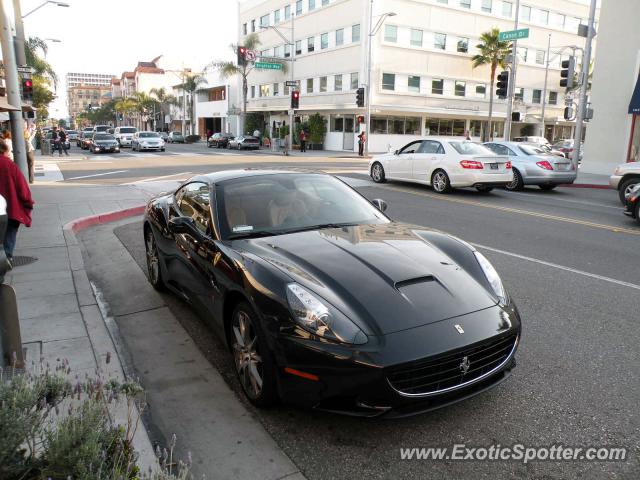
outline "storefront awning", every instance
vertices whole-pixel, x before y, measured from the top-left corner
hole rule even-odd
[[[0,99],[0,112],[16,111],[20,111],[20,107],[16,107],[8,103],[7,98],[8,97],[1,96]]]
[[[631,99],[629,106],[628,113],[631,114],[640,114],[640,76],[639,76],[636,83]]]

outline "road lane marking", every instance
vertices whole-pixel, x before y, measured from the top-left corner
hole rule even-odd
[[[575,224],[597,229],[605,230],[616,233],[625,233],[640,236],[640,229],[633,229],[603,224],[594,223],[589,221],[531,211],[468,200],[442,195],[432,194],[403,189],[398,187],[388,186],[378,186],[381,188],[424,197],[456,203],[480,207],[489,208],[501,211],[540,218],[548,220],[552,220],[567,223]]]
[[[122,184],[125,185],[136,185],[142,183],[152,182],[154,181],[161,180],[178,176],[189,176],[193,175],[192,172],[182,172],[180,173],[179,173],[167,175],[155,177],[145,179],[127,183]]]
[[[556,264],[542,260],[490,247],[475,243],[471,244],[477,248],[527,261],[543,265],[595,279],[638,290],[640,290],[640,285],[635,284],[592,273]]]
[[[127,172],[129,170],[116,170],[118,171],[113,171],[95,174],[80,176],[73,177],[69,178],[64,179],[66,180],[73,180],[89,178],[108,175],[112,175],[114,174]]]

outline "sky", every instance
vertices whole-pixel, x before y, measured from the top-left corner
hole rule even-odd
[[[24,19],[25,36],[58,39],[60,43],[49,42],[48,60],[53,66],[59,78],[57,93],[58,97],[50,107],[50,117],[62,118],[67,116],[65,78],[66,72],[114,74],[119,78],[123,71],[132,71],[139,61],[149,61],[162,54],[175,65],[170,66],[176,69],[188,67],[198,71],[213,60],[230,60],[235,57],[228,45],[237,41],[237,0],[65,0],[70,6],[66,8],[48,4]],[[23,15],[44,2],[44,0],[20,0]],[[12,2],[4,0],[5,5],[9,7]]]

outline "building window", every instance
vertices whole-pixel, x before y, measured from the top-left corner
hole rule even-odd
[[[544,10],[540,10],[538,13],[538,20],[541,24],[546,25],[548,24],[549,20],[549,11]]]
[[[291,55],[291,45],[287,44],[285,45],[284,46],[284,56],[285,58],[289,58]]]
[[[285,96],[289,96],[290,92],[290,87],[285,84],[284,87],[283,95]]]
[[[275,10],[274,13],[274,24],[278,24],[280,21],[280,10]]]
[[[541,103],[542,91],[539,89],[534,89],[533,92],[532,99],[532,103],[536,104],[540,104]]]
[[[490,13],[492,12],[492,0],[482,0],[481,9],[483,12]]]
[[[256,31],[255,26],[255,20],[251,20],[251,32],[255,32]]]
[[[520,20],[530,22],[531,20],[531,7],[529,6],[524,5],[520,7]]]
[[[350,88],[351,90],[355,90],[357,89],[359,85],[359,81],[358,74],[356,71],[355,73],[351,73],[350,80]]]
[[[382,89],[385,90],[391,90],[391,91],[395,90],[395,74],[383,73],[382,78]]]
[[[267,27],[269,26],[270,18],[269,14],[265,15],[260,18],[260,26],[263,27]]]
[[[273,86],[273,94],[274,96],[278,96],[279,94],[279,83],[274,83]]]
[[[302,13],[302,0],[297,0],[296,3],[296,10],[295,12],[297,16],[301,15]]]
[[[455,84],[455,96],[459,96],[464,97],[466,93],[466,82],[462,81],[456,81]]]
[[[307,40],[307,52],[313,52],[315,48],[315,37],[309,37]]]
[[[459,38],[457,44],[457,52],[462,53],[467,53],[468,51],[468,47],[469,39],[467,38]]]
[[[308,0],[308,11],[311,11],[315,9],[315,0]]]
[[[275,47],[274,48],[274,57],[281,58],[282,56],[282,48],[281,46],[277,46]]]
[[[486,85],[482,84],[483,85],[476,85],[475,91],[476,93],[476,97],[481,98],[485,98],[486,96]]]
[[[460,3],[460,7],[470,9],[471,7],[471,0],[460,0],[459,5]]]
[[[527,62],[528,54],[528,49],[525,47],[522,47],[518,48],[518,54],[522,62]]]
[[[375,134],[387,134],[387,117],[381,117],[371,116],[371,132]]]
[[[409,76],[408,79],[408,88],[409,92],[414,92],[419,93],[420,91],[420,76]]]
[[[551,105],[557,105],[558,97],[558,92],[552,91],[550,91],[549,94],[549,99],[548,103]]]
[[[255,98],[255,85],[252,85],[251,88],[251,98]]]
[[[446,34],[436,33],[434,35],[434,48],[444,50],[446,49]]]
[[[270,86],[268,85],[260,85],[260,97],[266,97],[270,96]]]
[[[536,53],[536,63],[542,65],[544,65],[545,61],[545,57],[546,53],[544,50],[537,50]]]
[[[313,93],[313,88],[314,80],[310,78],[311,79],[307,79],[306,90],[307,93]]]
[[[385,25],[385,31],[384,40],[388,42],[397,42],[397,26],[393,25]]]
[[[418,29],[411,29],[410,34],[410,42],[411,46],[422,47],[423,43],[423,31]]]
[[[330,131],[333,132],[344,132],[344,118],[340,115],[330,115]]]
[[[504,1],[502,3],[502,15],[509,18],[512,16],[513,4],[512,2]]]
[[[523,101],[524,99],[524,89],[521,87],[517,87],[516,89],[515,87],[514,98],[517,100]]]
[[[343,45],[344,41],[344,29],[337,29],[335,33],[335,45],[338,46]]]
[[[322,92],[326,92],[327,90],[327,77],[325,76],[321,77],[320,78],[319,91]]]
[[[244,23],[242,28],[243,34],[243,35],[247,35],[248,34],[247,27],[247,23]]]
[[[565,15],[560,14],[552,12],[550,15],[550,22],[552,26],[563,29],[565,25],[565,21],[566,19]]]
[[[291,15],[291,9],[290,5],[285,5],[284,10],[284,18],[285,20],[289,20]]]
[[[448,0],[437,0],[438,3],[447,4],[448,4]]]
[[[340,75],[335,75],[334,78],[334,91],[342,91],[343,85],[342,83],[343,77],[340,73]]]
[[[327,6],[329,4],[329,0],[322,0],[322,6]]]
[[[356,24],[352,26],[352,38],[351,40],[353,43],[361,41],[360,40],[360,25],[358,24]]]
[[[432,94],[436,94],[441,95],[443,94],[444,87],[444,83],[443,79],[433,79],[432,82]]]
[[[321,34],[321,49],[327,49],[328,47],[328,33],[325,33]]]

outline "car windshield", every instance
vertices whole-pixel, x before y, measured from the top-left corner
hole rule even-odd
[[[466,141],[449,141],[449,143],[459,154],[468,155],[495,155],[492,151],[486,147],[472,142]]]
[[[372,224],[385,223],[389,221],[382,213],[366,200],[342,182],[328,175],[295,173],[284,173],[252,176],[225,181],[216,185],[216,196],[218,215],[223,239],[243,238],[291,233],[298,231],[358,224]]]
[[[155,138],[159,137],[159,134],[154,132],[141,132],[139,135],[139,137],[144,138]]]
[[[138,130],[134,127],[124,127],[120,128],[120,133],[134,133]]]
[[[519,145],[518,147],[524,154],[529,155],[536,155],[545,154],[545,153],[542,149],[535,147],[534,147],[527,145]]]
[[[77,134],[77,131],[73,130],[69,130],[68,129],[67,134]]]
[[[95,129],[95,130],[101,132],[106,131],[110,128],[107,126],[97,126]]]
[[[181,136],[183,135],[179,132],[172,132],[171,135],[176,136]]]
[[[115,140],[114,136],[109,134],[96,134],[94,137],[95,140]]]

